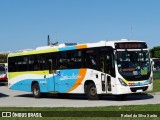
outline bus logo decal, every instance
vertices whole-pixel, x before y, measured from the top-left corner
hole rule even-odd
[[[58,71],[57,74],[59,76],[61,76],[60,71]]]

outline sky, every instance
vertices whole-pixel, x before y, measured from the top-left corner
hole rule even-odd
[[[35,49],[36,47],[43,46],[47,45],[47,36],[50,35],[50,39],[52,43],[56,42],[63,43],[73,42],[80,43],[90,43],[105,40],[109,41],[112,40],[129,39],[140,40],[144,41],[148,44],[149,48],[156,46],[160,46],[160,0],[0,0],[0,52],[4,52],[9,51],[13,52],[18,50],[29,49]]]

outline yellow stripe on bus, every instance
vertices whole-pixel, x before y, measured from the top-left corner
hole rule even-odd
[[[19,56],[28,55],[37,54],[46,53],[55,52],[59,51],[58,48],[49,48],[51,49],[42,50],[38,50],[24,51],[15,53],[9,54],[9,57]]]
[[[27,74],[33,74],[44,75],[48,75],[49,73],[49,71],[47,70],[43,70],[45,71],[33,71],[19,72],[10,72],[9,75],[9,80],[11,80],[11,79],[20,75]]]

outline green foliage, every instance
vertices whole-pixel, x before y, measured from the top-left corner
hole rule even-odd
[[[151,93],[153,93],[160,92],[160,79],[156,79],[154,80],[153,81],[153,89]]]
[[[160,46],[155,46],[157,47],[152,47],[154,48],[150,49],[150,53],[152,58],[160,58]]]
[[[55,107],[51,108],[41,107],[0,107],[0,113],[5,111],[21,113],[42,113],[43,118],[37,117],[39,118],[23,118],[19,117],[11,118],[9,119],[16,120],[20,120],[24,119],[31,120],[49,120],[53,119],[58,120],[96,120],[98,119],[103,120],[133,120],[131,119],[138,120],[159,120],[159,117],[157,117],[158,119],[153,118],[155,117],[148,117],[148,119],[145,118],[147,117],[139,117],[135,118],[131,117],[126,117],[127,119],[124,117],[121,118],[121,114],[126,114],[130,115],[131,114],[137,114],[135,115],[141,114],[145,115],[150,114],[150,115],[154,114],[159,116],[160,108],[160,104],[154,104],[156,105],[149,104],[151,105],[137,105],[121,106],[117,106],[91,107]],[[83,115],[78,117],[76,117],[76,115],[82,114],[83,112]],[[105,117],[102,116],[101,118],[101,115],[109,115]],[[67,114],[68,114],[66,117],[64,116]],[[85,117],[85,116],[89,116],[90,117]],[[96,117],[97,116],[95,115],[99,116],[100,117]],[[2,119],[4,120],[6,119],[5,118]],[[75,117],[71,117],[74,116],[75,115]],[[8,117],[7,119],[6,120],[8,120]],[[94,117],[92,116],[96,116]]]
[[[8,53],[0,53],[0,63],[6,63],[7,61],[7,59]]]

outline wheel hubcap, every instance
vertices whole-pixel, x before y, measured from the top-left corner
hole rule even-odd
[[[93,86],[90,90],[90,94],[93,96],[96,95],[96,88],[94,87]]]
[[[39,92],[37,88],[34,88],[34,93],[36,96],[40,93]]]

